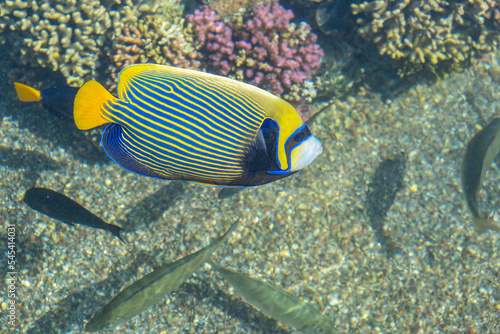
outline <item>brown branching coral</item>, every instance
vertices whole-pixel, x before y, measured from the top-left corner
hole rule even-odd
[[[194,69],[199,68],[201,55],[197,52],[185,38],[182,29],[183,20],[178,18],[173,22],[166,21],[162,15],[153,15],[140,20],[134,24],[130,24],[123,28],[122,34],[115,39],[111,48],[110,55],[112,63],[109,67],[110,77],[107,84],[110,89],[115,89],[118,78],[118,74],[122,68],[137,63],[152,63],[170,65],[183,68],[190,68]]]
[[[459,0],[455,1],[435,0],[373,0],[351,5],[353,14],[357,16],[357,33],[376,44],[380,54],[388,56],[395,60],[401,60],[409,68],[423,65],[434,68],[438,64],[446,64],[457,67],[461,67],[467,62],[475,58],[479,54],[490,51],[498,46],[499,38],[498,19],[494,19],[498,14],[499,5],[494,1],[488,0]],[[401,72],[402,76],[408,73]],[[489,20],[489,25],[484,23]]]
[[[140,63],[145,62],[142,37],[140,31],[135,27],[124,27],[121,35],[117,36],[116,41],[114,44],[115,53],[111,57],[113,65],[109,68],[110,78],[108,79],[107,86],[112,90],[116,89],[116,84],[118,80],[118,76],[120,69],[136,63]]]

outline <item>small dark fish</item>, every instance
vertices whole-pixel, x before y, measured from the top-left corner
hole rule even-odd
[[[354,25],[354,16],[351,10],[351,4],[354,0],[336,0],[324,3],[318,6],[316,10],[316,21],[322,32],[326,34],[339,33],[347,33],[353,29]]]
[[[61,119],[74,122],[73,114],[74,101],[79,88],[60,85],[55,85],[49,88],[39,91],[29,86],[16,82],[14,83],[17,94],[19,100],[25,102],[42,102],[43,107],[53,114]]]
[[[405,173],[406,158],[403,151],[393,157],[384,159],[377,168],[369,185],[369,189],[367,193],[365,205],[366,209],[366,214],[379,242],[391,257],[398,250],[391,238],[384,230],[384,222],[388,212],[394,201],[396,194],[403,186],[403,181]]]
[[[96,216],[75,201],[62,194],[46,188],[38,188],[34,187],[27,190],[24,196],[23,200],[30,208],[46,215],[52,218],[63,222],[73,226],[75,224],[80,224],[100,229],[107,230],[124,242],[119,233],[124,229],[118,226],[104,222],[102,219]]]
[[[274,285],[267,282],[252,278],[228,268],[225,268],[211,260],[210,263],[223,277],[227,281],[249,302],[255,306],[265,314],[294,328],[306,334],[320,334],[335,333],[334,325],[333,321],[300,298]]]
[[[474,136],[468,144],[466,150],[462,166],[462,172],[461,176],[462,184],[462,190],[464,194],[466,202],[471,212],[476,233],[480,234],[490,229],[496,231],[500,231],[500,227],[492,223],[488,220],[482,217],[479,212],[477,200],[478,193],[485,175],[488,169],[500,151],[500,118],[495,118],[492,122]]]
[[[212,255],[236,228],[238,224],[239,220],[237,220],[226,233],[215,240],[206,247],[174,262],[170,262],[156,269],[135,282],[120,292],[109,302],[96,312],[85,326],[85,331],[95,332],[109,326],[116,326],[133,317],[149,307],[157,303],[161,300],[169,293],[175,290],[183,283],[204,263],[209,260]]]

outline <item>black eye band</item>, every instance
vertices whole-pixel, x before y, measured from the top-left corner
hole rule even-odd
[[[304,125],[304,128],[299,132],[293,136],[291,140],[288,140],[285,146],[286,157],[287,156],[289,160],[290,158],[290,154],[292,149],[306,139],[311,136],[311,132],[310,131],[306,125]],[[288,161],[289,165],[290,167],[290,161]]]
[[[293,137],[293,141],[296,143],[294,144],[302,142],[305,139],[311,134],[307,126],[303,129]]]
[[[295,143],[297,143],[301,142],[305,137],[305,135],[303,131],[302,131],[300,132],[293,137],[293,141],[294,139]]]

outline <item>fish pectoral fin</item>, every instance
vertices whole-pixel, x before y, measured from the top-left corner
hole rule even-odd
[[[269,156],[269,151],[268,153],[267,148],[263,132],[261,127],[261,129],[259,129],[257,136],[255,140],[255,146],[256,150],[264,152]]]
[[[20,101],[27,102],[34,102],[39,101],[41,100],[41,96],[40,91],[37,90],[31,87],[18,82],[14,82],[14,85],[16,90],[17,96]]]
[[[91,80],[83,85],[77,92],[74,102],[74,118],[76,126],[81,130],[86,130],[94,128],[110,122],[103,120],[101,110],[104,103],[114,98],[112,94],[108,91],[100,84],[93,80]]]
[[[146,176],[164,179],[170,179],[167,174],[163,174],[149,167],[141,162],[136,156],[134,152],[130,151],[128,147],[124,144],[122,135],[123,133],[123,129],[120,125],[112,123],[105,128],[102,137],[102,144],[106,153],[110,158],[124,169]]]

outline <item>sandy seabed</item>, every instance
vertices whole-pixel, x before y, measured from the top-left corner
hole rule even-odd
[[[8,248],[7,226],[15,225],[17,243],[16,256],[16,329],[23,333],[80,333],[93,313],[123,288],[163,263],[181,258],[205,246],[240,217],[240,226],[214,256],[219,262],[254,277],[273,282],[306,300],[332,319],[338,333],[500,333],[499,233],[490,232],[477,237],[460,188],[460,167],[466,144],[480,127],[499,115],[499,67],[492,61],[454,75],[431,86],[422,84],[391,100],[383,101],[363,90],[344,101],[333,101],[314,106],[323,110],[310,126],[312,133],[322,141],[324,150],[311,166],[291,177],[265,186],[246,189],[224,200],[217,200],[217,189],[184,182],[170,182],[138,176],[122,169],[108,159],[99,144],[99,131],[81,132],[50,115],[39,104],[23,104],[17,101],[11,82],[3,82],[0,106],[0,214],[3,226],[0,243],[4,255]],[[103,333],[292,333],[292,329],[265,316],[247,303],[206,263],[174,294],[120,326]],[[387,152],[404,151],[407,160],[403,187],[397,194],[384,222],[384,231],[400,251],[390,257],[381,246],[366,216],[366,195],[374,172]],[[122,244],[109,233],[82,226],[71,227],[33,211],[22,202],[23,193],[33,185],[63,192],[108,222],[125,227],[127,244]],[[481,210],[498,223],[500,174],[495,164],[489,171],[479,196]],[[6,257],[2,257],[5,278],[1,285],[0,302],[5,315],[8,306]],[[1,316],[0,332],[8,332],[7,317]]]

